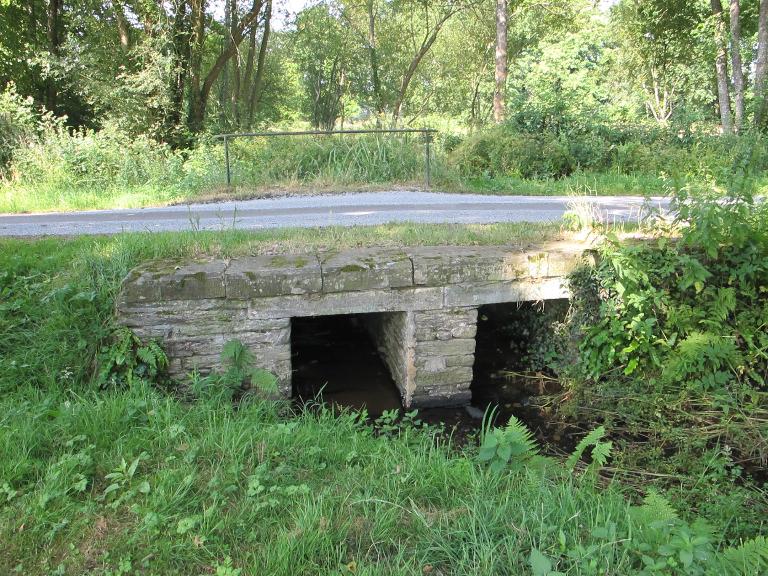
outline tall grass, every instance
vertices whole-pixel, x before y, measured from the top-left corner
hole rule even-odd
[[[529,471],[513,475],[491,476],[428,430],[405,429],[387,437],[377,437],[356,413],[334,414],[322,409],[291,415],[286,405],[254,401],[241,404],[235,411],[230,405],[205,403],[185,404],[140,385],[125,391],[76,397],[58,389],[43,393],[27,388],[0,399],[0,476],[4,479],[0,517],[0,572],[32,574],[133,573],[192,574],[329,574],[525,574],[531,548],[559,558],[563,538],[568,548],[602,546],[597,562],[603,572],[630,573],[633,561],[620,542],[605,542],[591,532],[614,523],[623,532],[630,530],[629,505],[615,490],[597,491],[588,484],[563,482],[556,474]],[[575,574],[594,574],[580,561],[563,558],[560,565]]]
[[[225,153],[221,141],[204,141],[191,151],[176,151],[143,137],[131,138],[114,130],[71,134],[64,131],[55,132],[40,143],[17,150],[5,181],[0,180],[0,212],[19,212],[45,210],[72,210],[139,207],[191,200],[221,188],[226,184]],[[262,187],[341,186],[364,183],[424,184],[424,148],[417,138],[345,135],[326,137],[284,137],[232,140],[230,147],[231,170],[233,186],[253,191]]]
[[[303,137],[238,138],[231,141],[230,154],[233,187],[226,188],[225,152],[221,141],[204,138],[192,150],[175,150],[144,137],[130,137],[110,126],[98,132],[69,133],[61,127],[50,127],[43,138],[16,148],[0,184],[0,212],[129,208],[225,197],[253,197],[284,188],[301,192],[391,186],[423,187],[425,178],[425,156],[422,138],[414,135],[346,135]],[[595,194],[661,194],[670,179],[680,184],[715,184],[727,189],[735,178],[742,178],[747,171],[767,189],[768,154],[763,143],[751,135],[738,138],[623,133],[553,134],[525,134],[504,125],[469,136],[440,135],[432,147],[432,183],[435,188],[458,192],[539,195],[566,195],[587,187]]]

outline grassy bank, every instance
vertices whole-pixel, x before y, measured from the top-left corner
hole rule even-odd
[[[715,524],[706,525],[694,506],[674,511],[665,499],[595,474],[600,466],[585,452],[574,472],[558,460],[536,458],[528,442],[513,429],[499,435],[500,446],[522,447],[527,464],[495,472],[484,464],[474,443],[458,447],[439,429],[406,419],[397,428],[373,426],[357,414],[333,414],[323,409],[304,411],[249,396],[236,404],[217,396],[182,401],[177,395],[137,379],[131,386],[99,390],[95,378],[99,356],[110,352],[113,298],[124,273],[141,261],[154,257],[245,254],[375,245],[535,243],[561,234],[556,227],[524,225],[464,226],[395,225],[374,228],[134,235],[64,240],[0,240],[0,540],[0,572],[31,574],[317,574],[586,574],[690,574],[755,573],[766,547],[762,540],[738,550],[739,534],[754,535],[760,526],[743,526],[737,508],[729,520],[721,509]]]
[[[642,562],[623,542],[643,525],[633,520],[634,510],[616,489],[595,489],[590,482],[566,475],[558,468],[501,475],[490,474],[474,461],[473,450],[459,453],[433,431],[406,426],[380,437],[355,414],[333,415],[327,411],[292,413],[284,405],[250,401],[237,406],[200,402],[188,405],[140,385],[120,392],[75,394],[63,387],[41,391],[26,386],[0,399],[0,467],[3,501],[0,511],[0,569],[3,573],[44,574],[368,574],[547,574],[531,571],[530,556],[534,549],[555,566],[572,574],[632,573]],[[717,535],[707,537],[710,555]]]
[[[396,136],[354,136],[236,139],[230,145],[232,187],[226,187],[225,154],[221,141],[203,138],[192,150],[176,150],[145,137],[132,137],[115,129],[71,134],[62,129],[48,128],[44,136],[12,151],[9,165],[0,168],[0,213],[144,207],[216,199],[274,196],[290,192],[302,194],[425,186],[424,144],[419,138]],[[749,135],[739,138],[704,136],[682,138],[665,133],[601,132],[567,135],[521,133],[509,127],[499,127],[469,135],[440,134],[432,148],[431,177],[433,189],[453,192],[534,195],[661,195],[671,187],[689,186],[700,188],[715,186],[725,191],[746,177],[756,181],[764,193],[768,188],[766,153],[762,142]]]

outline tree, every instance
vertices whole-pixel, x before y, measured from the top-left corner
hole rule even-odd
[[[496,21],[495,69],[495,83],[493,99],[493,107],[494,121],[497,123],[503,122],[506,116],[505,105],[505,95],[508,72],[507,35],[507,4],[506,0],[496,0],[496,9],[495,13]]]
[[[734,127],[736,132],[740,132],[743,128],[745,108],[745,83],[743,66],[741,56],[741,17],[740,0],[730,0],[730,26],[731,38],[730,42],[732,75],[733,79],[734,101]]]
[[[706,52],[702,48],[703,40],[696,32],[706,20],[699,3],[686,0],[624,0],[612,9],[611,17],[621,49],[619,71],[627,85],[636,85],[643,93],[643,104],[649,116],[662,124],[669,121],[678,105],[685,101],[690,106],[694,100],[694,88],[708,84],[709,68],[704,62]]]
[[[724,19],[722,6],[720,0],[710,0],[712,12],[714,19],[716,53],[715,62],[718,98],[718,106],[720,114],[722,129],[724,133],[729,134],[733,132],[733,127],[731,115],[728,72],[727,65],[728,56],[727,49],[726,25]]]
[[[313,128],[333,129],[341,113],[343,104],[342,100],[345,93],[351,68],[357,64],[349,37],[327,4],[319,4],[301,12],[297,20],[296,45],[296,54],[307,98],[307,107]]]
[[[400,121],[401,109],[411,82],[416,71],[419,65],[436,40],[438,35],[446,21],[461,9],[461,5],[450,3],[445,5],[440,6],[438,12],[434,17],[434,21],[430,26],[430,11],[428,5],[424,4],[424,15],[425,29],[420,43],[413,54],[408,65],[402,77],[393,108],[392,119],[393,125],[397,125]]]
[[[227,63],[236,53],[245,36],[256,23],[259,15],[264,5],[262,0],[253,0],[251,7],[238,21],[236,25],[230,30],[230,37],[225,46],[217,55],[207,73],[203,76],[202,66],[207,29],[206,0],[191,0],[192,43],[192,57],[190,61],[190,102],[188,120],[188,126],[191,132],[196,133],[202,129],[204,121],[211,89]]]
[[[754,118],[756,127],[761,128],[763,120],[765,116],[766,102],[766,76],[768,72],[768,0],[760,0],[759,10],[758,27],[757,54],[755,64],[754,91],[755,109]]]

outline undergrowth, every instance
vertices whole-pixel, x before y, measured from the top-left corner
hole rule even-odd
[[[371,425],[364,414],[332,412],[319,405],[303,411],[247,391],[271,387],[269,375],[253,371],[243,346],[228,345],[225,373],[192,378],[179,389],[163,381],[163,351],[114,328],[111,309],[121,280],[132,266],[152,257],[247,254],[361,245],[529,242],[542,237],[542,229],[519,226],[448,227],[402,225],[359,230],[200,233],[0,242],[0,541],[0,573],[49,574],[300,574],[684,574],[759,573],[767,556],[763,532],[764,502],[742,459],[751,428],[741,429],[752,398],[763,401],[759,370],[731,370],[724,390],[738,395],[726,414],[718,403],[696,413],[694,399],[708,402],[713,392],[686,373],[684,382],[661,378],[669,356],[660,357],[661,366],[640,362],[624,376],[634,351],[607,364],[589,363],[591,379],[570,392],[592,411],[582,421],[595,423],[566,463],[543,457],[528,431],[517,421],[501,429],[484,428],[480,446],[455,446],[442,430],[418,422],[416,415]],[[760,207],[740,200],[744,226],[731,225],[727,238],[744,238],[737,251],[719,248],[715,258],[693,250],[702,227],[681,228],[682,240],[663,246],[685,262],[659,278],[677,277],[667,290],[704,298],[720,272],[715,264],[726,254],[750,262],[733,282],[739,292],[764,273],[760,244],[752,251],[752,222],[764,222]],[[597,289],[590,314],[627,318],[609,284],[611,260],[606,256],[582,290]],[[732,334],[737,316],[749,324],[765,302],[758,289],[754,301],[737,302],[716,329]],[[654,491],[651,480],[639,485],[605,481],[605,472],[634,470],[640,466],[667,479]],[[711,275],[683,289],[680,284],[694,255]],[[759,330],[751,340],[734,339],[741,358],[753,358],[752,342],[762,345]],[[648,386],[655,372],[660,401],[650,410],[636,398],[653,398]],[[644,444],[632,444],[632,424],[652,430]],[[707,226],[726,234],[718,213],[713,211]],[[705,318],[688,311],[689,329]],[[585,344],[606,327],[596,322]],[[606,410],[625,412],[623,418],[605,418]]]
[[[425,182],[425,151],[421,135],[346,135],[303,137],[238,138],[230,140],[231,188],[226,186],[225,153],[221,140],[204,135],[190,149],[176,149],[145,136],[135,137],[110,124],[98,131],[69,131],[59,119],[35,116],[33,109],[7,94],[0,104],[0,123],[14,117],[4,137],[0,135],[0,212],[12,212],[142,207],[200,200],[268,196],[280,190],[308,193],[376,187],[423,187]],[[534,195],[663,195],[670,179],[679,185],[728,187],[737,166],[747,154],[764,190],[768,185],[765,175],[768,159],[763,142],[752,135],[734,138],[597,127],[585,133],[531,133],[506,124],[470,135],[438,134],[431,148],[432,187],[457,192]]]
[[[570,278],[575,297],[569,336],[578,347],[577,360],[565,372],[567,384],[560,409],[562,417],[606,426],[618,447],[615,468],[647,486],[655,484],[668,488],[672,499],[687,509],[694,509],[741,535],[758,534],[763,530],[768,504],[763,487],[768,453],[768,206],[753,198],[748,188],[723,199],[682,189],[673,197],[677,218],[672,224],[661,223],[650,229],[655,238],[630,244],[610,237],[601,249],[598,266],[579,270]]]

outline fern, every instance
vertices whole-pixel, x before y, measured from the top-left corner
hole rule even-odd
[[[666,523],[678,519],[678,514],[666,498],[655,492],[651,492],[644,498],[642,506],[634,506],[630,507],[630,514],[634,522],[641,527],[654,525],[660,522]]]
[[[487,464],[490,470],[495,473],[501,473],[505,468],[518,469],[539,453],[539,447],[531,431],[515,416],[511,416],[507,426],[502,429],[498,428],[490,429],[484,425],[483,439],[478,455],[478,460]]]
[[[588,467],[589,472],[596,471],[604,466],[607,462],[610,456],[612,448],[612,442],[608,441],[604,442],[601,441],[606,432],[604,426],[600,426],[593,430],[579,442],[574,451],[566,461],[566,466],[568,470],[572,472],[588,447],[592,447],[591,455],[592,461]]]
[[[168,358],[158,343],[152,340],[144,343],[129,328],[120,327],[113,332],[110,345],[99,352],[99,362],[101,367],[97,380],[101,388],[113,386],[130,385],[138,379],[155,380],[168,367]]]
[[[713,333],[696,331],[691,333],[677,344],[675,352],[663,372],[664,379],[669,382],[685,380],[690,377],[722,369],[727,369],[737,366],[741,363],[741,356],[733,338],[725,337]]]
[[[768,573],[768,539],[764,536],[759,536],[743,543],[737,547],[732,547],[725,550],[719,555],[720,564],[723,573],[730,575],[755,574],[755,575]]]

